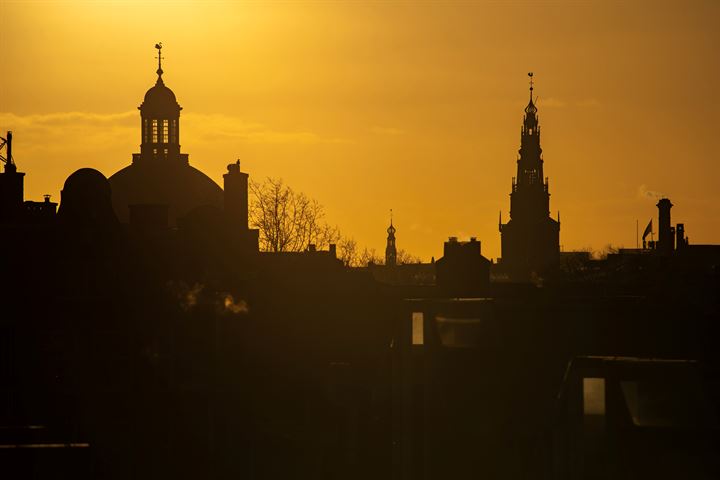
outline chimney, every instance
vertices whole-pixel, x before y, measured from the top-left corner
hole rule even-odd
[[[671,209],[673,205],[668,198],[663,198],[658,201],[657,205],[659,218],[659,235],[657,243],[657,249],[659,253],[667,255],[672,254],[674,239],[671,224]]]
[[[330,244],[329,247],[329,251],[330,255],[334,258],[337,258],[336,249],[336,244]]]
[[[676,227],[676,249],[679,250],[683,249],[687,245],[685,237],[684,228],[684,224],[678,223]]]
[[[228,172],[223,175],[224,181],[224,209],[226,216],[232,225],[236,225],[243,230],[248,230],[248,181],[249,175],[240,171],[240,162],[238,159],[235,163],[227,166]]]

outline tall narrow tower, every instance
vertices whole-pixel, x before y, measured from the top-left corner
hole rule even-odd
[[[395,266],[397,262],[397,252],[395,240],[395,234],[396,230],[393,224],[392,213],[392,209],[391,211],[390,226],[388,227],[387,232],[388,233],[387,242],[385,254],[385,262],[386,266]]]
[[[559,238],[560,222],[549,217],[549,183],[543,172],[542,150],[540,146],[540,130],[537,112],[533,99],[533,74],[529,72],[530,82],[530,99],[526,108],[521,133],[521,145],[517,162],[517,175],[512,180],[510,219],[506,224],[500,223],[502,257],[501,264],[510,277],[517,280],[527,279],[534,273],[541,273],[556,265],[559,259]]]

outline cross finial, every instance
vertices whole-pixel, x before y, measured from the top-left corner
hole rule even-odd
[[[158,57],[157,55],[158,63],[158,69],[156,73],[157,73],[159,77],[162,76],[163,72],[161,65],[161,62],[164,57],[163,58],[161,54],[162,48],[162,42],[158,42],[155,46],[155,47],[158,51]]]
[[[532,102],[532,93],[534,88],[533,85],[534,85],[533,80],[533,72],[529,72],[528,75],[530,79],[529,82],[530,86],[529,91],[530,89],[530,99]]]

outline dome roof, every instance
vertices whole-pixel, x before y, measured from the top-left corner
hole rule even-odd
[[[129,205],[150,204],[167,205],[169,209],[169,225],[175,225],[178,217],[182,217],[195,208],[206,205],[222,208],[223,204],[223,192],[219,185],[200,171],[186,164],[174,163],[153,164],[143,165],[133,164],[117,172],[110,177],[109,181],[112,188],[112,202],[116,213],[121,222],[127,222],[129,218]]]
[[[142,111],[149,111],[155,113],[169,113],[176,114],[182,109],[178,103],[175,95],[173,91],[165,85],[162,79],[162,73],[159,73],[158,78],[155,85],[146,92],[143,102],[139,108]]]
[[[95,226],[118,223],[114,213],[111,201],[111,187],[107,178],[97,170],[89,168],[82,168],[70,175],[65,182],[61,194],[61,201],[58,213],[58,218],[61,223],[90,226]]]
[[[151,113],[177,113],[182,109],[177,102],[174,92],[165,85],[162,76],[164,72],[162,68],[162,43],[159,43],[154,46],[158,51],[158,68],[156,72],[158,76],[155,85],[146,92],[143,103],[138,107],[142,111],[148,111]]]
[[[176,105],[177,103],[176,97],[173,91],[166,86],[160,77],[159,78],[155,85],[146,92],[143,103],[146,104],[159,104]]]
[[[110,198],[111,192],[110,185],[107,178],[100,171],[90,168],[81,168],[70,175],[65,182],[62,191],[68,193],[80,194],[88,196],[103,197]]]

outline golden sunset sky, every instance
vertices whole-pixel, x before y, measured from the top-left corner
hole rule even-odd
[[[485,257],[499,257],[498,211],[507,221],[511,180],[515,173],[523,109],[528,99],[527,71],[535,73],[546,173],[550,180],[552,216],[561,210],[561,244],[565,250],[612,245],[634,247],[636,218],[642,227],[656,214],[655,195],[664,194],[674,202],[673,223],[684,222],[691,243],[720,243],[720,27],[720,1],[431,2],[0,1],[0,132],[13,129],[15,162],[25,174],[26,199],[40,200],[45,192],[57,199],[65,178],[78,168],[94,167],[108,176],[129,164],[140,143],[138,104],[156,79],[155,42],[164,42],[164,79],[182,104],[181,145],[193,164],[221,184],[226,165],[238,158],[251,178],[278,177],[324,204],[328,220],[361,245],[383,251],[390,208],[394,210],[398,246],[427,260],[440,255],[447,236],[479,237]]]

